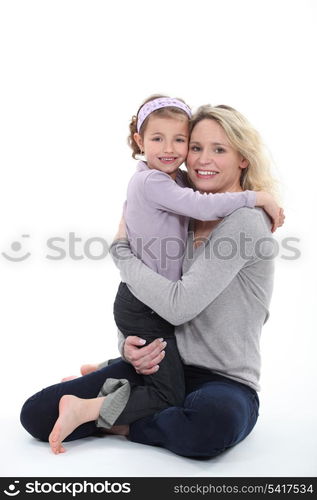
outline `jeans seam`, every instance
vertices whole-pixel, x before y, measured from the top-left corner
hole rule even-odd
[[[193,396],[191,400],[189,405],[187,405],[187,408],[192,408],[194,404],[194,403],[199,395],[200,391],[201,393],[200,389],[198,389],[191,393],[192,395],[193,393]]]

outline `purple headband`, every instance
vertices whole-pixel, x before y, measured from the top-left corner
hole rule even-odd
[[[185,111],[190,119],[192,115],[190,108],[186,104],[179,100],[174,98],[162,97],[164,98],[158,98],[148,102],[144,104],[141,108],[138,113],[137,128],[137,132],[139,132],[142,125],[144,121],[152,112],[161,108],[168,107],[176,107]]]

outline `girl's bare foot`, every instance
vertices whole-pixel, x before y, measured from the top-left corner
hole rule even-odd
[[[83,376],[93,372],[97,370],[98,370],[99,365],[97,364],[85,364],[81,366],[80,371]]]
[[[66,451],[61,442],[80,425],[86,422],[94,420],[98,417],[101,406],[105,398],[103,397],[91,399],[84,399],[71,395],[65,395],[61,397],[59,404],[59,416],[50,434],[49,439],[50,446],[54,454],[64,453]]]

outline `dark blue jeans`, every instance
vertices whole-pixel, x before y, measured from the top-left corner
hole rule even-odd
[[[141,419],[130,425],[130,433],[128,439],[135,442],[164,447],[179,455],[190,457],[205,458],[213,457],[241,441],[251,432],[257,420],[259,404],[257,393],[249,387],[201,368],[185,365],[186,398],[182,407],[169,407],[158,413]],[[66,382],[56,384],[44,389],[31,397],[24,404],[21,411],[21,424],[34,437],[46,442],[58,416],[58,406],[60,398],[66,394],[72,394],[82,398],[93,398],[97,396],[106,378],[125,378],[136,384],[140,384],[142,379],[130,364],[120,360],[112,364],[88,375]],[[101,432],[93,421],[79,426],[65,441],[73,440],[99,434]]]

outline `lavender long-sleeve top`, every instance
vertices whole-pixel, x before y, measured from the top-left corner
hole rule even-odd
[[[186,186],[185,181],[185,173],[179,170],[175,181],[166,173],[148,168],[147,163],[140,161],[137,166],[137,170],[129,182],[127,192],[127,199],[124,209],[124,215],[126,223],[128,236],[133,253],[149,267],[158,273],[173,281],[180,280],[187,239],[189,219],[193,218],[204,221],[221,219],[239,208],[245,207],[254,208],[257,194],[253,191],[246,191],[235,193],[202,194]]]

